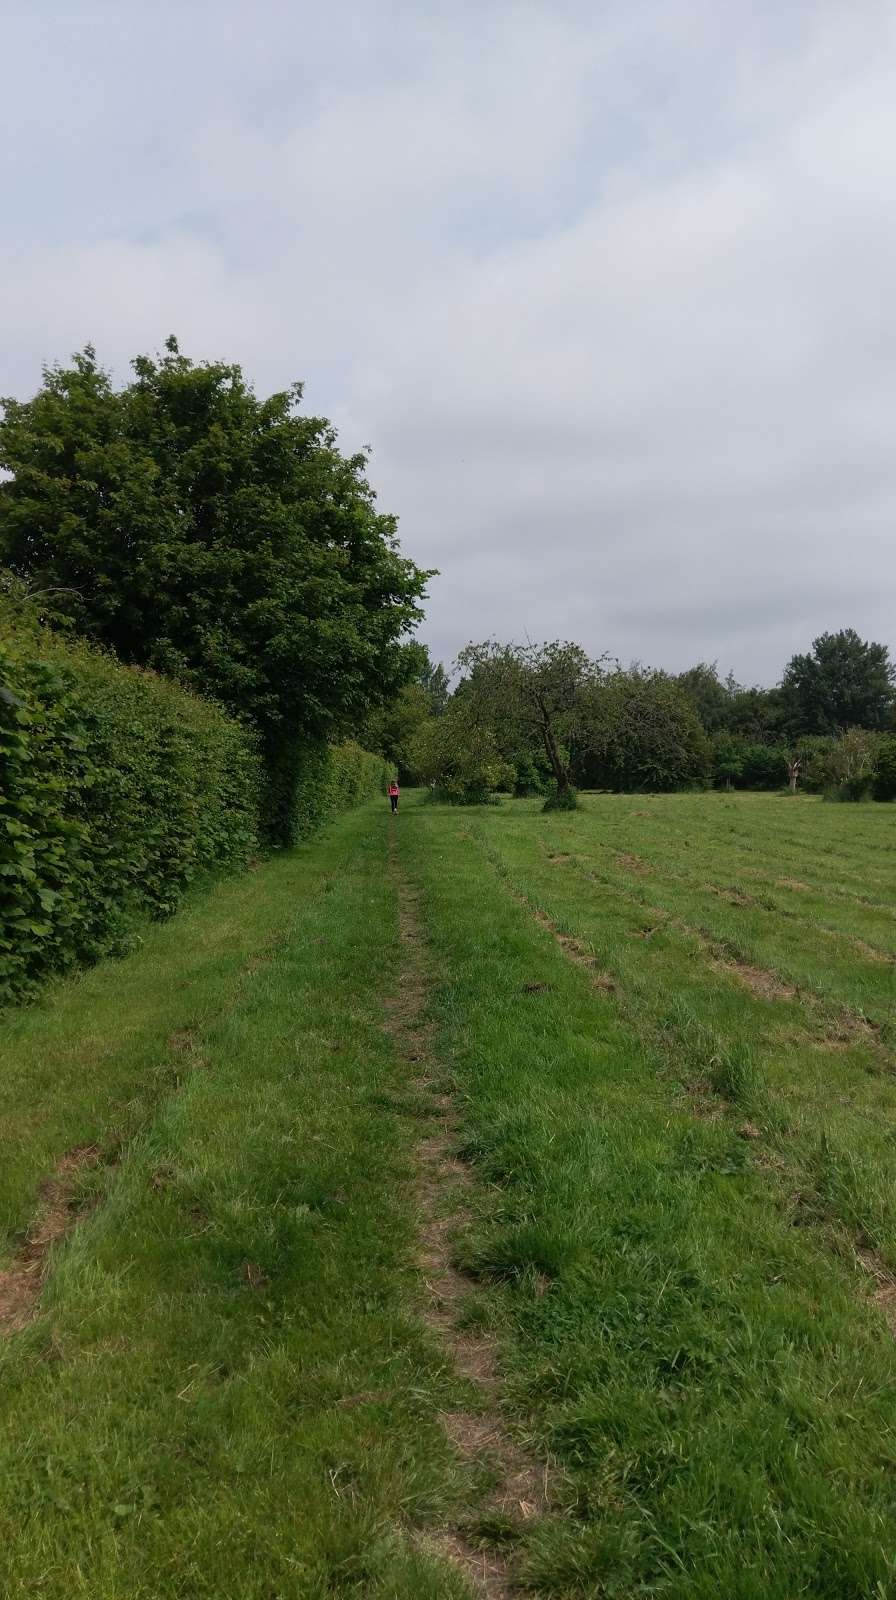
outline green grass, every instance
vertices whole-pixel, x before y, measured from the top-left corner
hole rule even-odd
[[[537,1523],[484,1517],[480,1533],[512,1550],[516,1574],[536,1596],[751,1600],[885,1600],[896,1594],[895,1347],[865,1266],[896,1271],[896,857],[891,809],[747,795],[660,797],[583,796],[579,813],[543,815],[536,801],[463,811],[405,801],[395,822],[380,806],[344,818],[319,839],[211,892],[127,958],[55,987],[37,1007],[9,1016],[0,1049],[0,1251],[12,1256],[55,1162],[76,1144],[96,1144],[104,1158],[80,1180],[94,1206],[55,1253],[37,1321],[0,1345],[0,1594],[87,1600],[311,1600],[469,1596],[459,1576],[425,1547],[425,1532],[474,1515],[478,1468],[449,1450],[437,1414],[472,1400],[422,1321],[411,1181],[414,1142],[427,1127],[411,1064],[398,1060],[384,1025],[384,999],[398,988],[397,900],[386,841],[394,833],[401,871],[420,886],[441,1076],[454,1093],[459,1147],[475,1177],[456,1250],[472,1286],[463,1321],[497,1341],[506,1425],[548,1468],[552,1509]],[[603,984],[572,954],[591,955]]]
[[[482,1177],[480,1216],[463,1248],[503,1347],[508,1391],[537,1448],[554,1460],[558,1512],[528,1539],[521,1564],[538,1594],[771,1597],[823,1596],[838,1600],[896,1593],[892,1404],[896,1351],[854,1253],[870,1244],[896,1264],[892,1064],[877,1035],[859,1036],[845,1051],[825,1033],[842,1009],[889,1019],[893,996],[857,952],[842,963],[803,910],[778,924],[765,908],[726,904],[697,884],[745,885],[744,864],[765,867],[767,843],[784,873],[803,878],[802,837],[815,857],[837,852],[839,889],[863,893],[866,867],[885,903],[893,873],[890,812],[708,796],[657,800],[589,796],[580,815],[548,819],[529,803],[461,815],[421,808],[406,815],[401,842],[424,887],[426,915],[442,971],[440,1018],[464,1110],[465,1147]],[[707,939],[741,941],[745,958],[768,961],[813,989],[792,999],[762,999],[711,960]],[[531,915],[537,908],[590,949],[616,990],[598,990]],[[762,1137],[739,1136],[746,1116]]]
[[[414,1126],[390,1108],[409,1070],[395,1060],[382,1027],[382,1000],[395,983],[394,892],[385,873],[385,829],[368,811],[336,824],[327,837],[214,894],[190,914],[149,934],[143,952],[57,990],[39,1011],[22,1012],[3,1045],[5,1111],[14,1130],[16,1095],[23,1105],[19,1155],[4,1194],[14,1228],[24,1216],[40,1165],[83,1138],[114,1142],[120,1160],[90,1179],[101,1203],[57,1253],[39,1321],[0,1344],[0,1592],[6,1597],[216,1597],[460,1597],[468,1592],[444,1564],[423,1554],[413,1530],[445,1516],[466,1491],[435,1420],[454,1383],[413,1313],[412,1222],[405,1187]],[[188,1062],[173,1082],[167,1037],[186,1025],[193,1030]]]

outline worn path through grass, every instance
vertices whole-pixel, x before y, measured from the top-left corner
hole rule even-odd
[[[442,1411],[439,1421],[475,1486],[467,1516],[423,1536],[432,1548],[440,1549],[486,1600],[509,1600],[514,1591],[512,1564],[507,1549],[524,1525],[544,1511],[547,1499],[547,1475],[513,1436],[503,1411],[503,1395],[494,1341],[466,1315],[470,1307],[471,1282],[456,1266],[454,1239],[469,1226],[473,1184],[470,1166],[458,1157],[459,1128],[451,1077],[440,1060],[428,1013],[432,973],[420,912],[419,895],[402,868],[394,825],[390,831],[390,863],[397,887],[402,958],[398,991],[390,1003],[390,1029],[400,1052],[414,1067],[414,1085],[423,1119],[423,1133],[416,1147],[417,1176],[415,1185],[419,1241],[418,1259],[423,1281],[423,1316],[444,1354],[449,1369],[465,1382],[467,1404]]]
[[[20,1150],[8,1188],[8,1264],[28,1232],[41,1187],[75,1141],[91,1140],[117,1157],[85,1170],[67,1235],[50,1249],[44,1290],[21,1324],[0,1337],[0,1589],[5,1599],[208,1600],[319,1600],[340,1595],[464,1600],[475,1590],[427,1533],[452,1526],[468,1512],[475,1473],[453,1447],[438,1419],[464,1403],[467,1391],[422,1320],[413,1188],[419,1123],[413,1064],[396,1052],[384,1026],[384,1001],[399,979],[396,886],[387,869],[386,826],[378,809],[343,819],[312,845],[214,893],[188,916],[150,933],[143,953],[101,968],[13,1020],[22,1055],[5,1040],[5,1143]],[[40,1063],[33,1091],[24,1062]]]

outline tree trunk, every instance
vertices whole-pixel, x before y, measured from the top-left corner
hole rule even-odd
[[[546,753],[556,781],[558,794],[567,793],[570,787],[570,781],[567,769],[561,759],[549,722],[545,719],[542,725],[542,732]]]

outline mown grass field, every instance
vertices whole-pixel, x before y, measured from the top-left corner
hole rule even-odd
[[[0,1050],[0,1270],[16,1262],[41,1207],[41,1187],[74,1148],[90,1151],[73,1187],[70,1231],[50,1251],[42,1293],[26,1320],[0,1331],[0,1594],[114,1600],[232,1596],[263,1600],[506,1594],[756,1600],[883,1600],[896,1593],[896,821],[890,806],[834,806],[785,796],[585,797],[579,814],[545,817],[534,801],[456,812],[405,800],[396,820],[376,806],[340,820],[321,838],[213,891],[128,957],[53,989],[40,1006],[5,1017]],[[452,1308],[460,1337],[490,1350],[500,1384],[475,1387],[427,1312],[419,1148],[439,1122],[466,1177],[460,1199],[445,1178],[448,1241],[466,1293]],[[441,1098],[437,1108],[390,1010],[409,974],[399,906],[412,892],[422,963],[415,978]],[[490,1497],[504,1438],[542,1475],[544,1502],[495,1513]],[[444,1533],[497,1563],[456,1560]],[[484,1423],[462,1438],[444,1419],[469,1413]]]

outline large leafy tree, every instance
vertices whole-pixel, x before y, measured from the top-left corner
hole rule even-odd
[[[810,653],[794,655],[785,669],[781,689],[789,733],[794,734],[836,734],[855,726],[873,730],[885,727],[894,702],[894,681],[896,670],[890,660],[888,648],[883,644],[863,641],[854,629],[847,629],[834,633],[824,633],[814,640]]]
[[[710,768],[710,745],[690,698],[676,680],[663,673],[637,667],[625,671],[618,669],[605,677],[594,700],[594,719],[590,732],[590,764],[594,782],[619,791],[665,791],[678,789],[705,778]]]
[[[781,735],[781,696],[779,690],[745,686],[739,683],[730,672],[724,680],[719,677],[717,663],[701,663],[677,675],[675,680],[694,706],[705,730],[711,735],[725,733],[752,739],[778,739]]]
[[[301,385],[259,400],[235,364],[191,362],[170,338],[161,359],[137,358],[131,383],[116,391],[89,346],[67,366],[47,369],[40,391],[29,402],[5,401],[0,430],[0,463],[10,476],[0,486],[0,561],[35,590],[47,594],[47,614],[112,647],[122,659],[155,667],[213,695],[258,725],[271,746],[353,730],[372,708],[394,696],[415,669],[402,640],[417,620],[427,576],[399,551],[394,519],[377,511],[361,455],[342,456],[330,423],[301,413]]]
[[[693,667],[677,675],[676,682],[692,703],[705,730],[710,734],[727,728],[729,724],[730,703],[733,697],[732,688],[720,679],[717,663],[699,662]]]

